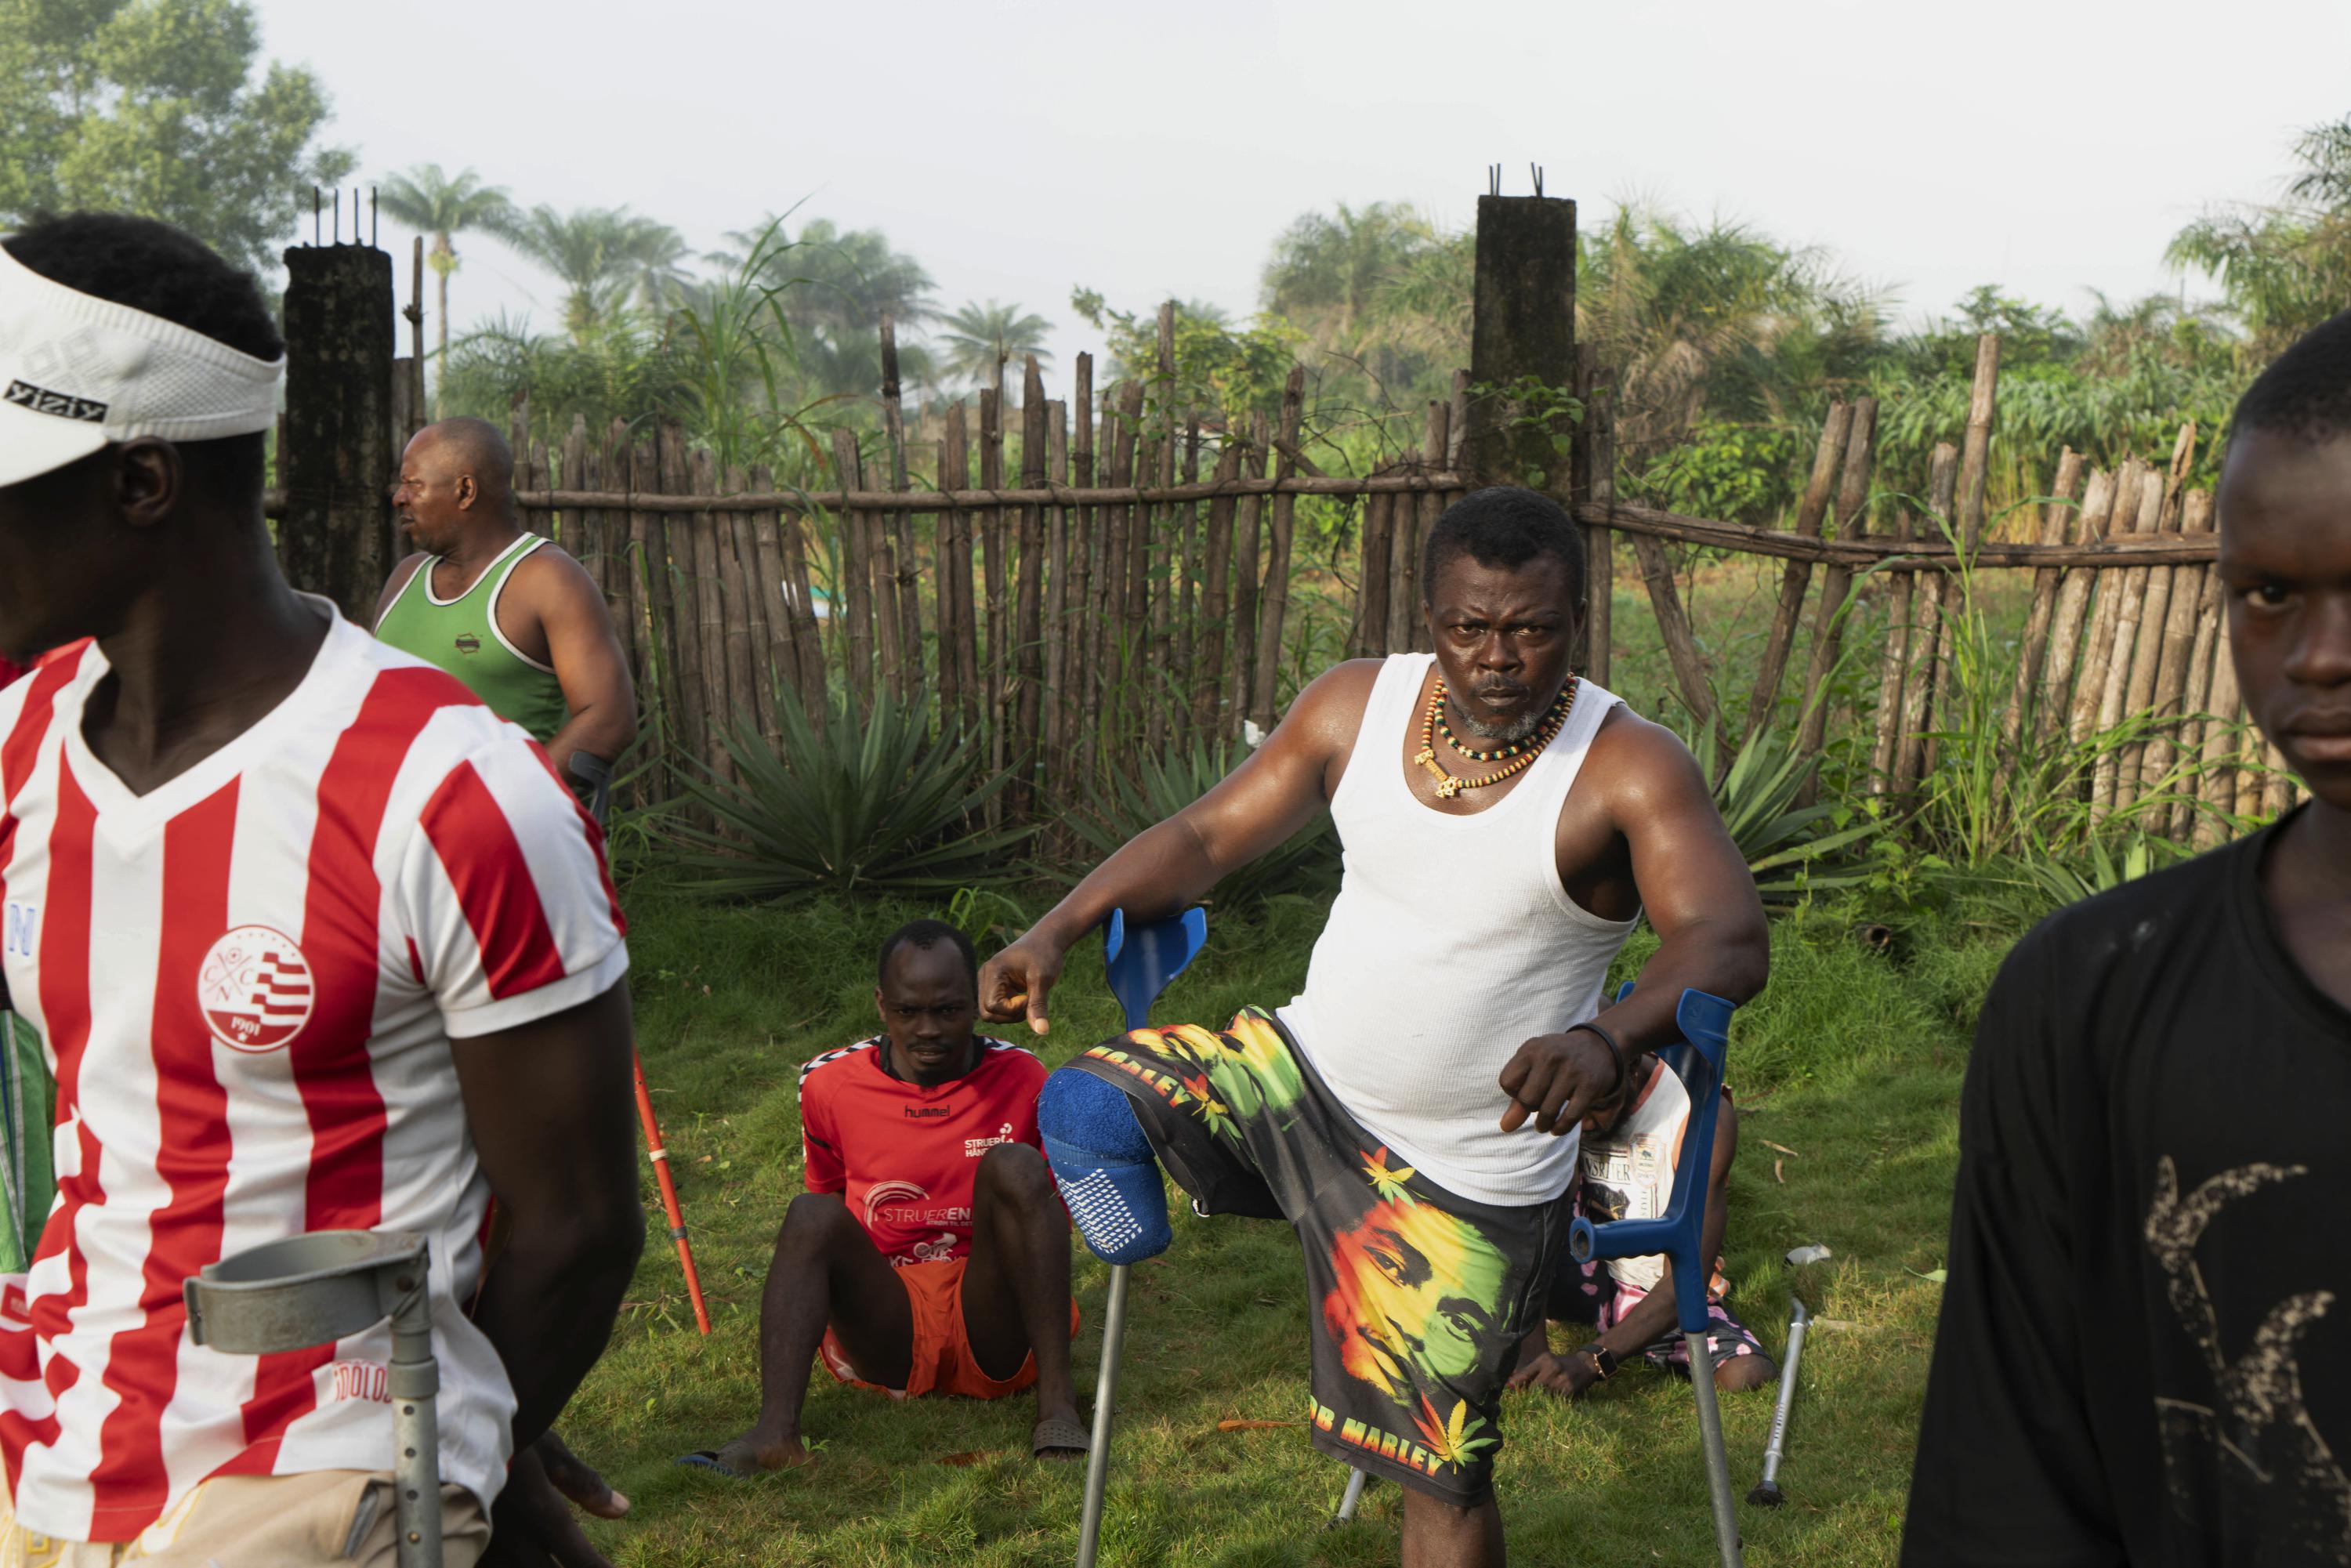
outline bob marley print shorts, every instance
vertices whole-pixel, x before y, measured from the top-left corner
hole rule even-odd
[[[1304,1249],[1312,1346],[1311,1441],[1327,1455],[1465,1507],[1486,1498],[1499,1437],[1499,1397],[1523,1333],[1541,1318],[1547,1284],[1565,1248],[1571,1200],[1506,1208],[1459,1197],[1426,1180],[1367,1134],[1336,1100],[1274,1018],[1249,1008],[1220,1033],[1196,1025],[1144,1029],[1109,1040],[1069,1062],[1125,1091],[1158,1156],[1204,1215],[1234,1214],[1289,1219]]]

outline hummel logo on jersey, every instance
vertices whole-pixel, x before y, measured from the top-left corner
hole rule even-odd
[[[5,402],[39,413],[86,423],[103,423],[109,412],[110,404],[70,394],[54,392],[22,381],[11,381],[4,394]]]
[[[0,945],[0,951],[9,956],[30,957],[33,954],[37,918],[37,905],[11,901],[5,907],[5,927],[0,927],[0,936],[5,936],[5,945]]]
[[[925,1118],[945,1117],[951,1114],[952,1108],[947,1106],[924,1106],[909,1105],[903,1108],[904,1115],[912,1118]]]

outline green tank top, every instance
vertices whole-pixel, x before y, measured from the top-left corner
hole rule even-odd
[[[488,566],[465,592],[446,601],[433,595],[432,576],[442,558],[431,557],[420,565],[377,622],[374,632],[381,641],[447,671],[475,692],[492,710],[546,744],[569,717],[569,711],[553,668],[524,655],[497,628],[496,609],[507,581],[522,559],[549,540],[527,532]]]

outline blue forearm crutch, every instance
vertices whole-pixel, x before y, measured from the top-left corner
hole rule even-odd
[[[1196,907],[1164,921],[1129,925],[1122,911],[1113,911],[1105,929],[1105,964],[1110,988],[1121,1006],[1127,1030],[1146,1028],[1151,1006],[1198,952],[1205,942],[1206,911]],[[1078,1568],[1094,1568],[1106,1490],[1110,1437],[1129,1284],[1129,1263],[1113,1261],[1103,1320],[1103,1337],[1081,1523]]]
[[[1742,1556],[1713,1373],[1707,1285],[1713,1262],[1702,1250],[1715,1131],[1727,1052],[1727,1032],[1734,1004],[1695,988],[1684,990],[1675,1013],[1682,1039],[1656,1052],[1687,1091],[1691,1107],[1666,1213],[1655,1219],[1616,1221],[1595,1227],[1583,1218],[1573,1220],[1569,1250],[1577,1262],[1663,1254],[1669,1260],[1678,1324],[1685,1337],[1698,1410],[1718,1546],[1723,1568],[1741,1568]],[[1617,994],[1619,1002],[1634,988],[1628,982]]]

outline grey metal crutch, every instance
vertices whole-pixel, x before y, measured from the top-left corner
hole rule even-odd
[[[1570,1252],[1578,1262],[1663,1253],[1670,1262],[1678,1325],[1683,1332],[1698,1411],[1718,1548],[1724,1568],[1743,1568],[1738,1522],[1715,1386],[1707,1283],[1713,1260],[1702,1256],[1703,1227],[1732,1003],[1692,988],[1682,992],[1675,1014],[1683,1039],[1656,1052],[1688,1091],[1690,1109],[1666,1213],[1654,1219],[1616,1221],[1595,1227],[1581,1217],[1571,1227]],[[1619,1000],[1633,988],[1629,983],[1618,992]]]
[[[1810,1315],[1802,1299],[1791,1294],[1792,1310],[1780,1388],[1764,1458],[1761,1478],[1746,1498],[1750,1505],[1775,1507],[1785,1501],[1776,1479],[1783,1452],[1783,1446],[1797,1385],[1797,1370]]]
[[[1205,945],[1206,912],[1196,907],[1176,917],[1146,925],[1128,925],[1122,912],[1113,912],[1105,932],[1105,964],[1110,988],[1121,1005],[1128,1030],[1146,1028],[1150,1007]],[[1129,1266],[1113,1264],[1103,1322],[1103,1339],[1081,1513],[1078,1568],[1094,1568],[1106,1490],[1110,1436],[1129,1291]]]
[[[442,1568],[443,1552],[436,1408],[437,1379],[427,1288],[429,1255],[424,1239],[414,1234],[335,1230],[308,1233],[262,1246],[208,1266],[183,1285],[191,1338],[195,1343],[232,1354],[268,1354],[327,1346],[390,1320],[394,1342],[387,1387],[392,1402],[397,1561],[401,1568]]]

